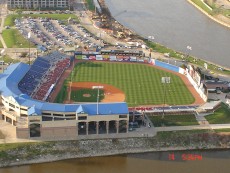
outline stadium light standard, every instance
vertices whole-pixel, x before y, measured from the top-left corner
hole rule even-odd
[[[74,61],[73,59],[72,66],[71,78],[69,91],[70,91],[68,96],[69,102],[71,99],[72,86],[73,80],[74,66]]]
[[[161,82],[163,85],[164,83],[164,92],[163,101],[163,105],[162,109],[163,109],[162,115],[162,119],[164,119],[165,110],[164,109],[165,104],[166,100],[166,85],[169,84],[170,84],[170,77],[162,77]]]
[[[0,54],[2,57],[2,63],[1,61],[2,67],[2,74],[4,71],[4,59],[3,54],[5,51],[5,49],[2,49],[0,53]]]
[[[148,40],[149,42],[153,42],[155,38],[154,36],[148,36]],[[149,48],[149,58],[151,58],[151,56],[152,48]]]
[[[92,89],[98,89],[97,96],[97,116],[99,113],[98,107],[99,103],[99,89],[103,89],[105,87],[103,86],[92,86]]]
[[[28,35],[29,47],[29,66],[30,64],[30,44],[31,32],[29,32]]]
[[[187,46],[187,52],[188,50],[186,58],[187,60],[189,57],[190,51],[191,53],[192,47],[191,46]]]

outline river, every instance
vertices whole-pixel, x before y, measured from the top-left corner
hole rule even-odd
[[[47,163],[28,165],[16,167],[2,168],[0,169],[0,173],[65,173],[63,172],[70,173],[111,173],[164,173],[217,173],[219,172],[224,173],[229,173],[230,167],[230,150],[224,150],[222,151],[193,151],[165,152],[161,152],[138,154],[132,154],[119,156],[103,157],[97,157],[78,159],[74,159],[55,162],[51,163]],[[190,156],[200,155],[202,158],[194,160],[183,160],[182,155]],[[174,156],[174,160],[172,159],[172,155]]]
[[[120,23],[132,30],[138,34],[143,36],[146,38],[149,36],[154,36],[154,41],[181,52],[188,53],[187,46],[191,46],[193,50],[189,53],[195,56],[221,65],[230,68],[230,29],[227,28],[211,20],[192,5],[185,0],[136,0],[105,0],[106,4],[109,8],[111,12]],[[124,13],[119,13],[125,10],[128,11]]]

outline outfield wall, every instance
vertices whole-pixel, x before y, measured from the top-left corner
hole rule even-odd
[[[197,84],[192,78],[189,73],[186,73],[186,75],[188,79],[198,93],[205,102],[207,101],[207,97],[203,91],[202,89],[203,89],[202,85],[198,86]]]
[[[155,65],[169,70],[174,71],[178,73],[179,73],[179,67],[177,66],[162,62],[162,61],[155,60]]]

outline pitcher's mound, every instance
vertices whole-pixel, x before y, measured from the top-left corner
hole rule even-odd
[[[123,91],[111,85],[99,83],[93,82],[73,82],[71,88],[73,90],[77,90],[85,88],[92,88],[94,86],[103,86],[104,94],[104,99],[100,101],[102,102],[124,102],[125,100],[125,95]],[[84,94],[84,97],[90,97],[90,94]]]

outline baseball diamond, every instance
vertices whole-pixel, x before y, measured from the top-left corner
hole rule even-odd
[[[66,84],[70,82],[95,82],[103,84],[108,84],[113,86],[123,91],[125,95],[125,100],[129,106],[146,105],[158,105],[163,104],[164,91],[164,87],[166,87],[166,96],[165,103],[169,105],[181,105],[192,104],[195,100],[193,96],[179,75],[145,64],[141,63],[102,62],[88,61],[84,61],[76,64],[72,72],[67,79],[61,90],[60,94],[68,92],[62,90],[67,90]],[[161,83],[161,78],[165,76],[171,77],[171,83],[166,85]],[[63,95],[62,101],[66,100],[66,95]]]

